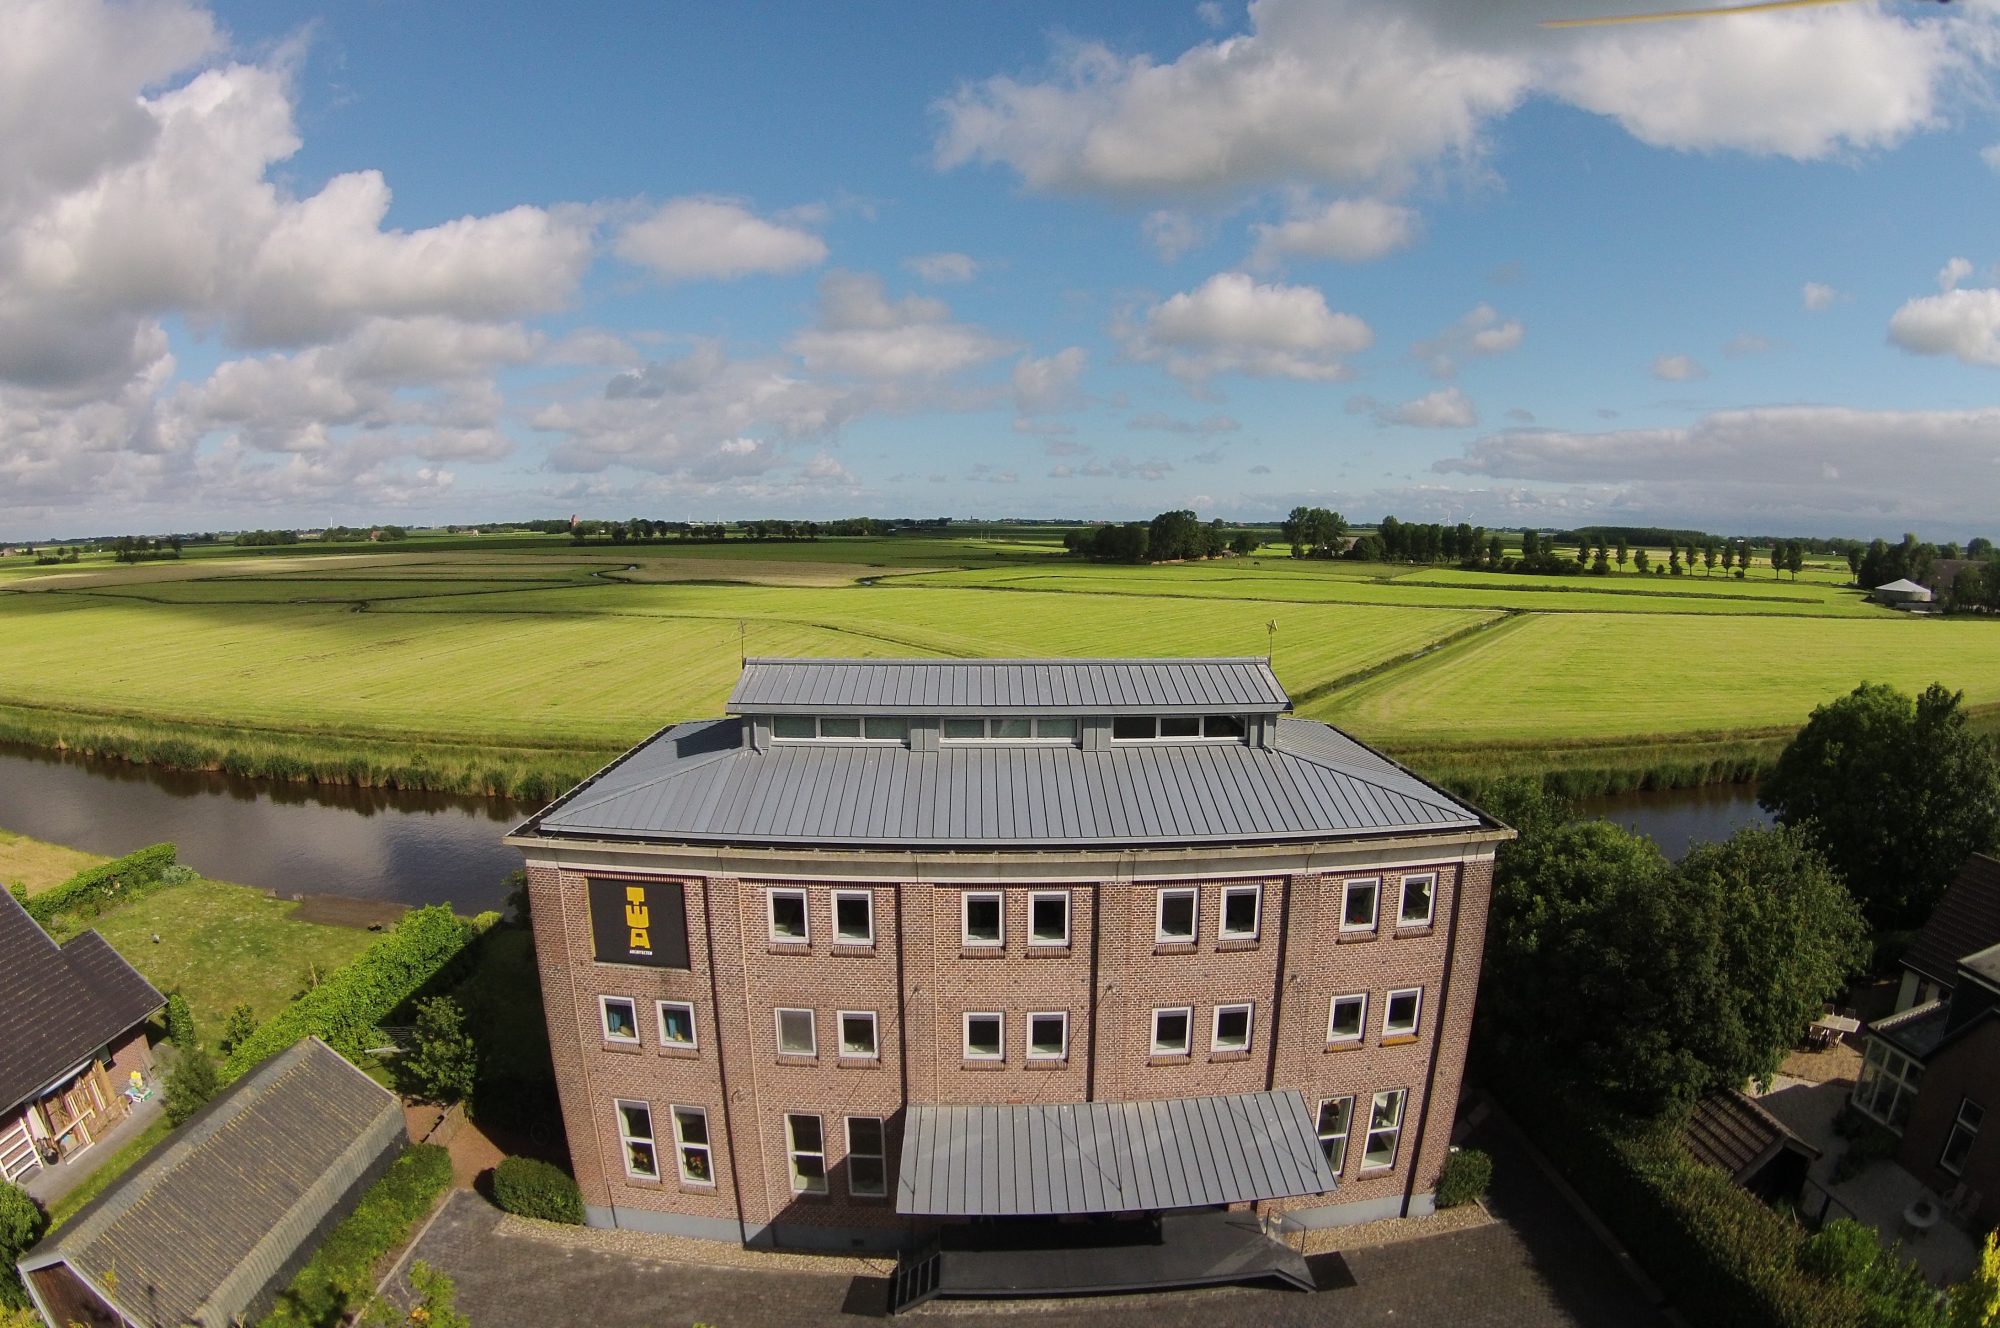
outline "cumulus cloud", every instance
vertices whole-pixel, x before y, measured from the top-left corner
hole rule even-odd
[[[1490,305],[1481,303],[1431,340],[1417,343],[1412,349],[1435,378],[1455,377],[1459,361],[1464,358],[1483,358],[1503,354],[1518,348],[1525,336],[1525,328],[1519,320],[1504,317]]]
[[[1813,312],[1824,311],[1836,303],[1850,298],[1847,294],[1823,283],[1808,281],[1802,286],[1802,302],[1806,310]]]
[[[1478,415],[1473,403],[1456,385],[1441,388],[1402,404],[1389,413],[1387,418],[1393,422],[1421,427],[1450,428],[1472,427],[1478,423]]]
[[[1420,225],[1415,210],[1373,198],[1341,199],[1280,223],[1252,225],[1255,244],[1250,263],[1261,270],[1275,267],[1288,258],[1329,259],[1358,263],[1383,257],[1413,244]]]
[[[915,256],[905,261],[904,267],[930,284],[956,284],[970,281],[980,271],[980,264],[969,255],[956,252],[941,252]]]
[[[1117,328],[1127,354],[1135,360],[1164,362],[1169,372],[1189,383],[1202,383],[1216,374],[1234,373],[1254,377],[1333,381],[1351,374],[1343,358],[1373,345],[1373,333],[1362,319],[1329,309],[1321,292],[1310,286],[1259,283],[1245,273],[1227,272],[1215,275],[1192,291],[1180,293],[1148,308],[1137,320]]]
[[[1857,4],[1806,15],[1742,15],[1727,22],[1579,29],[1557,35],[1538,30],[1520,6],[1494,6],[1486,0],[1408,0],[1389,14],[1367,0],[1261,0],[1250,8],[1250,32],[1201,42],[1168,61],[1120,53],[1099,42],[1072,42],[1041,75],[1000,75],[963,86],[941,104],[934,160],[945,169],[979,161],[1008,167],[1034,189],[1117,195],[1195,195],[1302,180],[1395,188],[1439,162],[1478,156],[1487,126],[1538,93],[1613,119],[1642,142],[1679,150],[1729,149],[1807,159],[1893,144],[1937,122],[1948,84],[1980,51],[1990,17],[1963,11],[1940,17]]]
[[[663,281],[727,280],[753,274],[788,274],[818,265],[829,255],[825,242],[811,231],[758,217],[742,200],[718,197],[688,197],[669,200],[646,216],[624,227],[613,246],[618,257],[648,270]]]
[[[1909,352],[1925,355],[1950,355],[1972,366],[2000,367],[2000,291],[1993,288],[1958,288],[1955,284],[1936,295],[1912,298],[1892,315],[1888,329],[1889,340]]]
[[[950,310],[942,301],[915,295],[889,300],[881,278],[873,273],[831,272],[820,281],[818,323],[794,336],[788,345],[810,370],[881,379],[944,377],[997,358],[1011,350],[1010,344],[973,325],[951,321]]]
[[[1656,378],[1666,381],[1690,381],[1707,377],[1707,370],[1690,356],[1683,354],[1663,354],[1655,359],[1649,367],[1649,372]]]
[[[1083,347],[1070,347],[1049,357],[1024,357],[1016,363],[1011,378],[1016,408],[1023,415],[1041,415],[1076,409],[1084,403],[1079,386],[1081,377],[1088,365],[1088,353]]]

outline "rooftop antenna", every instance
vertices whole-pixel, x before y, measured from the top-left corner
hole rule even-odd
[[[1275,634],[1277,629],[1277,622],[1273,619],[1267,622],[1267,668],[1274,665]]]

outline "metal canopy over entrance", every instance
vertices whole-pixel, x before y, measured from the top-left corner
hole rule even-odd
[[[1329,1193],[1336,1188],[1303,1099],[1295,1092],[1265,1092],[1138,1102],[995,1106],[913,1106],[908,1109],[897,1191],[897,1212],[925,1216],[1037,1216],[1162,1211]]]

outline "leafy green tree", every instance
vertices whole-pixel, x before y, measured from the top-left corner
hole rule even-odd
[[[1487,558],[1489,567],[1496,570],[1501,566],[1504,554],[1504,546],[1500,536],[1496,534],[1490,537],[1487,546]]]
[[[476,1078],[476,1047],[466,1027],[464,1013],[456,1001],[445,995],[422,1000],[417,1007],[412,1046],[401,1064],[419,1095],[432,1102],[448,1104],[467,1100],[471,1096]]]
[[[1634,563],[1636,571],[1641,574],[1645,574],[1649,569],[1650,558],[1647,549],[1641,548],[1634,553]]]
[[[416,1292],[416,1300],[407,1310],[399,1309],[385,1297],[375,1296],[359,1319],[370,1328],[471,1328],[470,1318],[456,1308],[456,1282],[447,1274],[434,1268],[426,1261],[419,1259],[412,1263],[409,1274],[410,1287]]]
[[[1623,539],[1619,539],[1616,544],[1615,555],[1616,562],[1621,572],[1623,571],[1628,562],[1630,552],[1627,542]]]
[[[1969,855],[2000,842],[2000,766],[1991,741],[1969,729],[1961,696],[1935,683],[1916,699],[1883,684],[1863,684],[1845,697],[1818,707],[1780,756],[1758,799],[1783,825],[1802,827],[1817,841],[1876,929],[1901,929],[1922,924],[1945,885]]]
[[[164,1109],[169,1122],[175,1126],[182,1124],[213,1098],[221,1087],[215,1061],[204,1049],[194,1046],[176,1048],[172,1064],[166,1076]]]
[[[1231,539],[1229,547],[1231,551],[1240,556],[1246,556],[1254,553],[1260,545],[1257,537],[1249,531],[1240,531]]]
[[[0,1307],[19,1308],[28,1306],[30,1302],[15,1270],[16,1260],[40,1239],[47,1226],[46,1214],[24,1189],[10,1183],[0,1182]]]
[[[200,1045],[191,1009],[184,995],[177,990],[168,994],[165,1009],[165,1020],[167,1039],[179,1050],[193,1050]]]
[[[232,1050],[255,1033],[257,1022],[253,1011],[248,1004],[238,1004],[231,1011],[226,1020],[223,1046],[225,1050]]]
[[[1981,1249],[1977,1265],[1968,1279],[1952,1287],[1947,1298],[1948,1328],[2000,1328],[2000,1232],[1989,1232]]]

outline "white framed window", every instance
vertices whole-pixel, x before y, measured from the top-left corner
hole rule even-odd
[[[854,1196],[874,1198],[886,1196],[886,1142],[883,1119],[876,1117],[848,1116],[845,1121],[847,1149],[847,1182],[849,1193]]]
[[[942,720],[940,734],[943,741],[1075,742],[1081,727],[1076,717],[949,717]]]
[[[824,1141],[821,1118],[817,1114],[787,1113],[785,1118],[792,1187],[794,1194],[823,1194],[827,1192],[827,1184]]]
[[[1419,1021],[1422,995],[1422,988],[1389,990],[1385,998],[1382,1036],[1385,1041],[1400,1038],[1412,1038],[1416,1035]]]
[[[872,892],[837,890],[832,894],[834,923],[834,941],[839,944],[870,945],[874,942],[872,919]]]
[[[1033,892],[1029,899],[1029,946],[1068,946],[1070,938],[1070,897],[1067,891]]]
[[[777,1050],[782,1055],[813,1056],[817,1054],[814,1010],[807,1008],[779,1008],[774,1011]]]
[[[659,1180],[659,1174],[650,1107],[645,1101],[615,1099],[614,1106],[624,1157],[625,1171],[629,1178]]]
[[[837,1015],[839,1034],[839,1055],[844,1058],[874,1059],[878,1057],[877,1016],[875,1012],[839,1011]]]
[[[969,1060],[1004,1060],[1004,1015],[997,1012],[969,1012],[963,1016],[963,1058]]]
[[[769,936],[773,942],[808,942],[810,938],[808,912],[807,891],[800,889],[767,888],[766,893]]]
[[[1407,1093],[1405,1089],[1379,1091],[1373,1095],[1362,1163],[1364,1170],[1390,1169],[1395,1164]]]
[[[1164,944],[1193,943],[1197,940],[1199,891],[1195,888],[1167,888],[1158,891],[1156,897],[1156,942]]]
[[[686,1001],[657,1001],[657,1014],[661,1046],[681,1049],[695,1049],[698,1044],[693,1004]]]
[[[962,943],[969,947],[998,947],[1004,943],[1004,896],[997,892],[964,892],[962,896]]]
[[[1859,1110],[1900,1133],[1908,1118],[1922,1081],[1925,1067],[1890,1048],[1880,1040],[1871,1038],[1851,1099]]]
[[[1261,900],[1261,885],[1226,886],[1222,892],[1221,915],[1219,929],[1220,938],[1226,940],[1254,940],[1259,936]]]
[[[907,744],[909,725],[908,718],[879,716],[863,717],[840,715],[779,715],[772,718],[772,735],[774,739],[789,741],[811,741],[815,740]]]
[[[1213,1012],[1211,1039],[1211,1052],[1228,1052],[1247,1051],[1250,1046],[1254,1005],[1250,1003],[1217,1005]]]
[[[715,1184],[706,1110],[702,1108],[678,1105],[671,1108],[680,1176],[685,1183],[706,1186]]]
[[[1028,1015],[1028,1033],[1027,1058],[1033,1060],[1059,1060],[1067,1058],[1067,1012],[1036,1012]]]
[[[640,1040],[636,1014],[636,1003],[632,998],[617,996],[600,996],[602,1034],[605,1041],[618,1044],[637,1045]]]
[[[1330,1044],[1360,1042],[1364,1035],[1368,997],[1366,993],[1335,995],[1331,1000],[1326,1041]]]
[[[1967,1096],[1962,1101],[1951,1131],[1940,1156],[1940,1167],[1955,1175],[1961,1174],[1966,1159],[1983,1121],[1983,1108]]]
[[[1406,875],[1401,879],[1398,923],[1399,927],[1420,928],[1431,926],[1433,920],[1437,879],[1435,872],[1418,875]]]
[[[1123,741],[1211,739],[1241,741],[1248,731],[1242,715],[1209,715],[1205,716],[1171,715],[1164,716],[1124,715],[1113,717],[1113,739]]]
[[[1151,1052],[1156,1055],[1186,1055],[1190,1050],[1191,1007],[1155,1008],[1152,1017]]]
[[[1320,1100],[1317,1121],[1317,1132],[1323,1154],[1332,1173],[1338,1178],[1342,1173],[1351,1126],[1354,1100],[1352,1096]]]
[[[1344,932],[1368,932],[1376,930],[1380,887],[1379,878],[1365,878],[1346,881],[1343,888],[1340,930]]]

